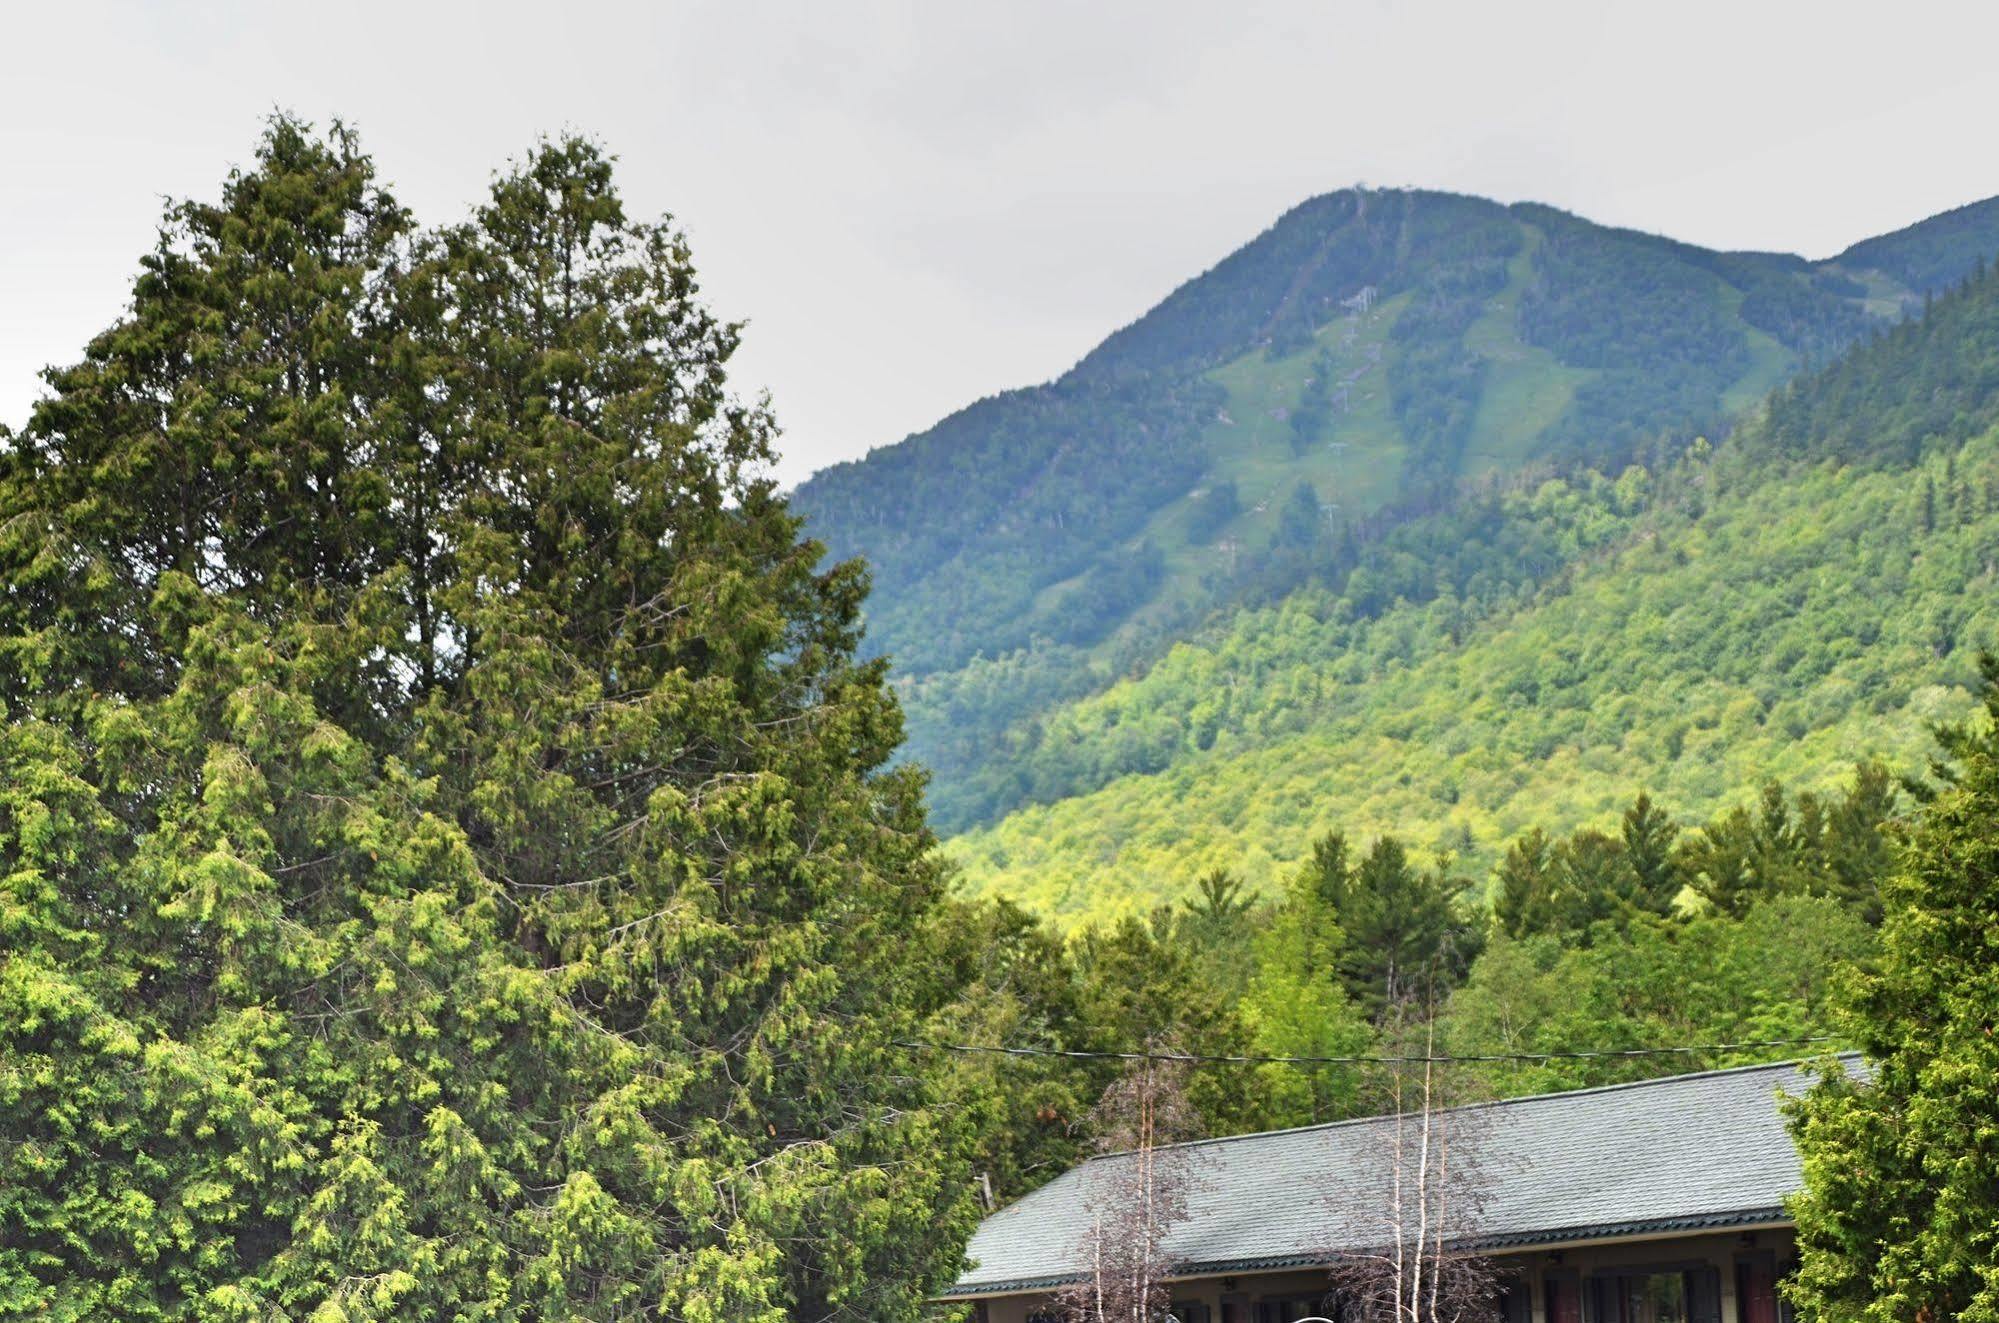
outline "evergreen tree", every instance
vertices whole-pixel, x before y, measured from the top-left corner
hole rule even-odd
[[[925,1027],[930,1041],[1064,1050],[1091,1047],[1103,1040],[1085,1018],[1083,994],[1069,944],[1048,925],[1010,902],[952,903],[933,933],[932,963],[946,987],[962,990]],[[1111,1075],[1102,1063],[1049,1055],[953,1054],[945,1060],[945,1098],[968,1117],[981,1193],[996,1203],[1011,1201],[1073,1165],[1087,1155],[1086,1118]]]
[[[1254,909],[1254,900],[1247,892],[1243,881],[1225,869],[1217,868],[1202,875],[1196,882],[1195,895],[1182,901],[1182,907],[1187,917],[1199,924],[1204,931],[1219,933],[1239,923]]]
[[[1983,720],[1939,731],[1945,754],[1886,888],[1881,957],[1875,967],[1852,975],[1843,998],[1843,1028],[1872,1063],[1872,1077],[1854,1080],[1835,1068],[1793,1109],[1792,1122],[1804,1160],[1804,1192],[1792,1202],[1799,1229],[1801,1267],[1788,1288],[1794,1301],[1812,1318],[1870,1320],[1999,1319],[1999,1153],[1988,1140],[1999,1108],[1999,984],[1995,934],[1999,934],[1999,660],[1983,657]]]
[[[1086,930],[1073,943],[1081,1023],[1073,1046],[1097,1052],[1124,1052],[1148,1043],[1172,1043],[1178,1051],[1222,1055],[1246,1053],[1251,1032],[1235,999],[1208,978],[1201,952],[1181,940],[1170,911],[1160,910],[1147,921],[1129,917],[1111,925]],[[1197,1072],[1189,1084],[1189,1101],[1207,1134],[1230,1134],[1260,1128],[1267,1114],[1262,1099],[1242,1087],[1240,1078],[1220,1071]],[[1094,1082],[1099,1090],[1110,1082],[1111,1073],[1099,1062]]]
[[[1662,915],[1670,914],[1684,881],[1673,861],[1673,849],[1679,830],[1667,814],[1655,805],[1648,794],[1641,792],[1624,815],[1621,824],[1622,857],[1633,883],[1632,904],[1640,909]]]
[[[1639,916],[1669,917],[1684,880],[1676,854],[1677,826],[1642,792],[1623,816],[1618,837],[1587,829],[1553,842],[1537,827],[1514,842],[1495,870],[1494,918],[1500,931],[1514,938],[1553,933],[1570,942],[1586,944],[1594,940],[1594,926],[1606,922],[1620,929]]]
[[[1602,922],[1620,926],[1629,920],[1638,883],[1625,854],[1622,841],[1597,830],[1585,829],[1566,837],[1551,855],[1553,907],[1563,930],[1584,943],[1592,939],[1594,926]]]
[[[1335,919],[1351,901],[1354,878],[1351,851],[1344,833],[1335,830],[1312,840],[1309,858],[1294,881],[1292,889],[1294,904],[1313,903],[1321,907],[1329,918]]]
[[[1679,842],[1674,858],[1688,885],[1717,911],[1741,918],[1756,903],[1781,895],[1823,895],[1835,897],[1875,923],[1880,917],[1880,885],[1890,866],[1886,829],[1897,807],[1896,781],[1879,762],[1859,763],[1849,788],[1837,797],[1807,790],[1789,799],[1774,781],[1763,785],[1755,812],[1739,805]]]
[[[124,317],[63,372],[0,468],[0,785],[0,1302],[48,1317],[613,1318],[912,1317],[950,1276],[974,1207],[957,1135],[930,1106],[938,1086],[892,1043],[953,994],[947,978],[916,964],[942,897],[914,774],[886,769],[901,727],[881,664],[855,660],[864,574],[852,563],[825,568],[767,478],[772,422],[724,389],[735,332],[704,309],[678,232],[624,217],[604,155],[579,140],[547,143],[502,177],[471,223],[425,235],[379,186],[352,136],[279,120],[218,203],[174,207]]]
[[[1447,864],[1430,869],[1418,869],[1399,840],[1382,836],[1336,888],[1345,896],[1335,915],[1345,940],[1337,965],[1350,999],[1372,1015],[1410,994],[1427,996],[1432,987],[1445,988],[1460,980],[1479,948],[1478,928],[1459,915],[1455,901],[1465,886],[1449,874]]]
[[[1537,826],[1524,833],[1512,843],[1495,871],[1494,918],[1500,932],[1515,938],[1554,931],[1562,922],[1554,907],[1549,863],[1550,845],[1546,832]]]
[[[1791,853],[1787,845],[1789,814],[1780,786],[1765,784],[1760,802],[1760,815],[1740,805],[1719,816],[1682,842],[1679,859],[1693,889],[1715,910],[1739,919],[1760,899],[1782,893],[1790,871]]]
[[[1241,998],[1254,969],[1253,945],[1266,917],[1267,906],[1260,905],[1243,880],[1225,869],[1216,868],[1196,880],[1194,896],[1184,898],[1170,920],[1174,940],[1191,949],[1206,981],[1233,1001]]]
[[[1871,923],[1879,924],[1882,914],[1881,887],[1894,866],[1888,829],[1899,807],[1898,781],[1881,762],[1871,761],[1857,765],[1850,788],[1825,811],[1818,890],[1840,899]]]

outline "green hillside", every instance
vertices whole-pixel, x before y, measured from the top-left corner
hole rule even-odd
[[[989,825],[1016,808],[1061,798],[1034,758],[1066,705],[1142,676],[1178,643],[1216,631],[1238,610],[1271,607],[1314,583],[1339,582],[1401,531],[1509,487],[1588,467],[1616,473],[1633,460],[1650,465],[1698,431],[1718,436],[1777,385],[1908,312],[1999,245],[1999,208],[1984,203],[1863,244],[1825,263],[1776,254],[1720,253],[1591,223],[1552,209],[1434,193],[1346,191],[1311,200],[1107,341],[1057,382],[980,401],[923,434],[812,478],[795,496],[812,532],[839,554],[865,554],[875,573],[869,640],[895,658],[909,723],[909,755],[932,770],[932,814],[947,833]],[[1534,586],[1563,561],[1542,554],[1508,566],[1517,590]],[[1397,581],[1435,577],[1403,560]],[[1446,552],[1423,545],[1407,550],[1419,562]]]
[[[1702,441],[1664,465],[1527,482],[1404,526],[1337,586],[1315,585],[1173,649],[1153,668],[1045,716],[1005,769],[1038,803],[952,842],[969,886],[1074,916],[1147,907],[1205,868],[1225,866],[1265,885],[1307,854],[1313,836],[1336,827],[1361,838],[1388,831],[1481,865],[1530,825],[1562,830],[1607,822],[1643,788],[1677,816],[1701,818],[1766,778],[1825,785],[1868,755],[1910,766],[1928,747],[1929,723],[1967,708],[1976,650],[1999,642],[1999,275],[1990,276],[1771,400],[1770,409],[1713,452]],[[1398,569],[1432,576],[1426,586],[1391,582]]]

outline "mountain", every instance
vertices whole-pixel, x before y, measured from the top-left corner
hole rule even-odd
[[[1332,819],[1359,831],[1393,828],[1479,855],[1526,822],[1573,826],[1644,782],[1692,812],[1766,772],[1829,775],[1889,708],[1911,736],[1949,694],[1903,685],[1913,654],[1870,642],[1851,663],[1876,690],[1844,699],[1815,690],[1831,670],[1724,668],[1688,691],[1649,685],[1615,693],[1583,680],[1600,657],[1669,668],[1786,619],[1759,594],[1826,592],[1845,612],[1814,612],[1813,630],[1871,601],[1919,635],[1925,627],[1879,591],[1879,547],[1937,432],[1910,428],[1907,389],[1882,367],[1911,315],[1999,251],[1999,199],[1945,214],[1817,263],[1782,254],[1720,253],[1586,222],[1549,208],[1430,193],[1349,191],[1312,200],[1098,348],[1055,383],[982,401],[924,434],[813,478],[795,497],[817,537],[875,564],[872,638],[898,661],[915,757],[933,768],[932,808],[973,884],[1081,913],[1177,891],[1197,864],[1227,864],[1262,879]],[[1963,473],[1922,473],[1951,512],[1929,563],[1957,565],[1983,545],[1983,455],[1972,447]],[[1709,736],[1737,700],[1756,704],[1755,738],[1731,725],[1724,774]],[[1692,613],[1646,636],[1628,618],[1671,602]],[[1866,476],[1837,480],[1814,465],[1836,452]],[[1638,707],[1607,721],[1598,708],[1616,698]],[[1795,639],[1818,666],[1829,641]]]

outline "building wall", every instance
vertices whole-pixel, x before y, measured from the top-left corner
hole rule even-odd
[[[1771,1276],[1784,1270],[1793,1257],[1793,1233],[1781,1229],[1573,1244],[1557,1250],[1494,1256],[1495,1265],[1522,1285],[1521,1296],[1509,1311],[1511,1323],[1665,1323],[1661,1320],[1624,1318],[1615,1306],[1606,1309],[1603,1285],[1640,1272],[1706,1268],[1718,1290],[1718,1314],[1696,1308],[1695,1314],[1708,1313],[1707,1323],[1781,1323],[1766,1287]],[[1175,1291],[1175,1301],[1206,1306],[1206,1323],[1264,1323],[1270,1312],[1257,1306],[1322,1297],[1328,1286],[1326,1273],[1319,1271],[1244,1275],[1231,1279],[1212,1278],[1186,1282]],[[984,1300],[981,1323],[1029,1323],[1053,1308],[1047,1296],[1020,1296]],[[1556,1303],[1566,1285],[1576,1305],[1567,1309]],[[1754,1298],[1743,1298],[1739,1282]]]

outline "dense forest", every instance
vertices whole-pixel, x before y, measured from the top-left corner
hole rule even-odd
[[[1999,534],[1999,297],[1983,260],[1973,258],[1962,281],[1913,319],[1877,328],[1851,353],[1778,389],[1727,434],[1664,433],[1613,469],[1579,461],[1465,481],[1447,502],[1354,524],[1312,516],[1321,494],[1302,481],[1281,502],[1270,553],[1209,582],[1238,604],[1114,675],[1052,642],[901,681],[905,701],[933,725],[931,804],[971,887],[1063,914],[1142,912],[1209,867],[1231,867],[1258,890],[1273,885],[1329,824],[1404,835],[1420,848],[1489,865],[1520,830],[1604,824],[1640,788],[1681,814],[1704,818],[1764,779],[1819,786],[1840,763],[1880,755],[1905,766],[1924,746],[1926,723],[1966,709],[1973,653],[1996,638],[1989,604],[1967,586],[1990,582]],[[1151,542],[1130,553],[1125,582],[1146,583],[1172,558]],[[1241,505],[1235,485],[1214,483],[1191,509]]]
[[[1142,1044],[1207,1055],[1361,1056],[1399,1047],[1415,1021],[1434,1025],[1433,1050],[1469,1056],[1729,1043],[1743,1047],[1661,1055],[1499,1063],[1459,1068],[1472,1095],[1508,1096],[1799,1055],[1799,1042],[1837,1033],[1831,998],[1837,971],[1873,953],[1906,792],[1879,764],[1861,764],[1833,790],[1790,795],[1767,784],[1745,805],[1696,827],[1678,821],[1641,793],[1608,828],[1555,837],[1535,829],[1514,840],[1489,878],[1448,857],[1425,863],[1404,840],[1327,831],[1269,899],[1258,900],[1226,869],[1189,879],[1179,902],[1065,934],[1006,900],[955,902],[945,944],[971,989],[929,1027],[938,1042],[1111,1052]],[[1087,1152],[1086,1112],[1120,1068],[1117,1062],[974,1056],[960,1060],[955,1087],[970,1105],[993,1111],[979,1159],[999,1198],[1024,1191]],[[1382,1082],[1366,1066],[1214,1065],[1194,1075],[1190,1096],[1212,1133],[1307,1124],[1383,1110]]]
[[[1938,725],[1924,771],[1898,780],[1877,764],[1858,765],[1834,791],[1791,794],[1767,784],[1745,805],[1690,830],[1641,793],[1607,830],[1523,834],[1493,872],[1491,895],[1449,861],[1421,866],[1394,836],[1362,845],[1338,830],[1322,836],[1272,899],[1254,902],[1226,871],[1204,873],[1175,906],[1086,927],[1064,940],[1007,901],[957,902],[946,924],[970,991],[930,1027],[939,1040],[1085,1052],[1149,1047],[1154,1054],[1344,1058],[1327,1064],[1211,1060],[1187,1074],[1184,1097],[1198,1130],[1309,1124],[1393,1108],[1400,1054],[1417,1053],[1450,1076],[1454,1098],[1506,1097],[1763,1060],[1819,1055],[1822,1083],[1786,1107],[1805,1162],[1805,1189],[1795,1202],[1803,1264],[1784,1289],[1808,1317],[1890,1323],[1913,1299],[1932,1317],[1973,1317],[1999,1299],[1986,1268],[1999,1251],[1993,1159],[1975,1139],[1995,1114],[1992,952],[1999,877],[1999,659],[1980,658],[1972,719]],[[1087,1153],[1089,1103],[1131,1066],[1106,1060],[963,1056],[950,1089],[986,1114],[976,1158],[997,1199],[1028,1189]],[[1879,1073],[1864,1083],[1825,1058],[1839,1046],[1864,1047]]]
[[[1071,695],[1045,647],[905,680],[905,693],[986,740],[985,707],[1020,689],[1050,686],[1050,707],[931,790],[969,818],[1000,818],[947,844],[961,877],[951,911],[971,993],[930,1027],[934,1040],[1088,1051],[1146,1043],[1210,1055],[1365,1057],[1405,1046],[1413,987],[1428,1044],[1455,1055],[1529,1057],[1459,1068],[1472,1094],[1510,1095],[1787,1056],[1854,1032],[1848,975],[1877,961],[1899,857],[1958,773],[1947,757],[1979,746],[1999,694],[1981,652],[1999,641],[1989,588],[1999,568],[1999,277],[1973,255],[1915,317],[1891,324],[1824,323],[1856,346],[1778,389],[1739,425],[1711,440],[1691,426],[1660,432],[1609,467],[1585,459],[1461,483],[1450,499],[1363,527],[1309,517],[1321,502],[1302,481],[1278,514],[1293,565],[1266,602],[1225,614],[1113,684]],[[1084,1152],[1080,1123],[1117,1063],[970,1055],[957,1063],[964,1097],[1004,1097],[979,1158],[1000,1197],[1034,1185]],[[1238,1065],[1196,1071],[1190,1097],[1214,1131],[1301,1124],[1379,1109],[1384,1085],[1366,1065]],[[1241,507],[1235,484],[1211,482],[1194,506],[1205,539]],[[1734,1043],[1655,1055],[1533,1059],[1538,1053]]]
[[[1408,596],[1393,587],[1396,559],[1239,617],[1214,637],[1179,645],[1147,673],[1061,707],[1021,741],[1012,760],[971,784],[1023,808],[951,842],[970,885],[1062,913],[1113,912],[1173,895],[1191,871],[1229,865],[1260,887],[1278,878],[1327,824],[1410,835],[1422,847],[1489,863],[1520,830],[1607,822],[1623,799],[1646,787],[1679,814],[1702,814],[1736,800],[1763,778],[1818,785],[1844,761],[1879,755],[1909,767],[1925,747],[1927,723],[1965,710],[1974,651],[1999,635],[1989,588],[1999,547],[1999,438],[1988,432],[1910,464],[1872,468],[1695,454],[1661,471],[1554,481],[1497,498],[1499,540],[1467,535],[1438,568],[1407,558]]]
[[[1179,642],[1212,638],[1240,611],[1275,605],[1306,584],[1335,583],[1406,524],[1443,515],[1430,540],[1474,514],[1461,505],[1550,477],[1574,481],[1640,464],[1655,473],[1701,434],[1718,442],[1785,380],[1917,311],[1999,248],[1999,207],[1982,203],[1867,242],[1824,262],[1763,253],[1721,253],[1591,223],[1550,208],[1423,192],[1349,190],[1310,200],[1102,345],[1056,382],[979,402],[921,435],[813,477],[794,499],[834,554],[865,554],[874,574],[868,646],[893,656],[909,725],[908,756],[931,770],[934,819],[949,833],[989,824],[1019,804],[1067,793],[1024,762],[1064,704],[1148,671]],[[1511,578],[1544,572],[1534,557],[1498,570]]]

